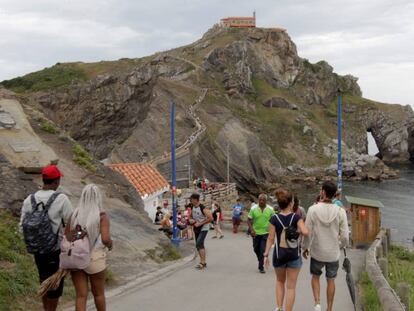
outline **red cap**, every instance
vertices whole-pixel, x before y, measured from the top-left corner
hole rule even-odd
[[[43,179],[50,180],[57,179],[64,176],[59,170],[57,166],[55,165],[50,165],[45,167],[44,167],[42,171],[42,175]]]

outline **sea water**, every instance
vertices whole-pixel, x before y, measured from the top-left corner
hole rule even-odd
[[[391,229],[392,233],[392,240],[410,247],[414,247],[413,239],[414,233],[414,164],[408,165],[391,166],[400,171],[400,179],[389,180],[378,182],[373,181],[355,182],[345,182],[343,189],[343,200],[346,205],[350,205],[345,200],[346,195],[369,199],[377,200],[383,203],[384,207],[381,211],[382,221],[382,227]],[[301,204],[306,208],[311,205],[318,194],[319,188],[302,190],[298,194],[301,200]]]

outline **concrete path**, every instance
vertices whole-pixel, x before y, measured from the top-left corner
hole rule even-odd
[[[190,265],[168,277],[148,287],[127,293],[122,296],[112,299],[108,304],[108,310],[121,311],[157,311],[161,310],[184,311],[262,311],[275,309],[275,278],[273,269],[269,269],[266,274],[258,274],[256,258],[252,250],[251,239],[242,234],[236,235],[226,232],[224,239],[220,240],[211,239],[212,234],[211,230],[206,241],[206,246],[208,254],[208,268],[204,271],[198,271],[193,268],[194,264]],[[297,296],[294,310],[302,311],[313,310],[313,301],[310,284],[309,265],[308,259],[302,269],[297,288]],[[337,291],[334,308],[335,311],[352,311],[353,309],[345,280],[345,273],[340,269],[337,281]],[[361,268],[364,256],[364,251],[351,251],[350,255],[355,272]],[[322,279],[322,307],[326,307],[325,298],[326,282]]]

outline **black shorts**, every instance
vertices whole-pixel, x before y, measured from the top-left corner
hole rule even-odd
[[[208,233],[208,231],[206,230],[203,231],[199,230],[194,230],[195,238],[196,242],[196,246],[197,250],[204,249],[204,242],[206,237]]]
[[[59,260],[60,250],[59,250],[46,254],[35,254],[34,257],[36,265],[38,270],[40,283],[41,283],[48,278],[58,271],[59,267]],[[46,296],[51,299],[56,299],[62,296],[64,283],[64,279],[62,279],[59,286],[56,290],[48,291]]]
[[[322,270],[325,266],[325,274],[327,279],[334,279],[337,277],[337,273],[339,268],[339,261],[333,262],[321,262],[311,257],[310,270],[311,275],[320,276],[322,275]]]

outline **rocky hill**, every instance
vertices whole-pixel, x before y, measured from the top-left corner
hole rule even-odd
[[[231,29],[214,26],[199,40],[193,44],[139,59],[124,59],[112,62],[60,64],[26,76],[2,82],[3,86],[17,92],[26,106],[40,110],[60,128],[80,143],[98,160],[125,161],[149,161],[169,151],[169,102],[174,101],[177,105],[177,144],[182,146],[201,125],[205,126],[205,131],[193,141],[188,149],[195,175],[205,176],[212,180],[225,180],[227,145],[231,156],[230,175],[242,190],[255,191],[260,187],[280,182],[282,177],[303,178],[319,178],[327,174],[335,175],[336,149],[336,97],[338,89],[342,90],[344,107],[344,143],[345,177],[357,179],[375,179],[392,177],[396,175],[383,162],[407,162],[414,157],[414,115],[410,106],[390,105],[364,99],[356,77],[337,75],[328,63],[321,61],[315,64],[299,57],[294,43],[286,32],[278,29]],[[367,131],[372,132],[380,151],[379,158],[367,156]],[[189,109],[206,88],[207,94],[194,110]]]
[[[13,94],[0,88],[0,240],[6,243],[0,243],[0,294],[2,298],[0,302],[0,310],[12,310],[7,307],[12,306],[13,310],[24,309],[25,302],[30,302],[30,310],[42,310],[41,306],[34,303],[38,285],[32,256],[27,253],[17,226],[23,201],[30,194],[38,190],[42,183],[39,169],[53,161],[57,161],[64,175],[59,190],[67,195],[75,208],[85,184],[94,183],[98,185],[104,194],[104,207],[111,219],[111,235],[114,241],[114,250],[110,253],[109,260],[111,267],[111,285],[122,285],[148,273],[159,270],[171,260],[177,259],[180,255],[171,245],[169,241],[152,223],[144,209],[144,204],[134,189],[125,178],[95,160],[75,141],[66,133],[61,130],[41,112],[33,106],[21,104]],[[182,254],[186,255],[191,252],[191,246],[184,245],[181,249]]]

